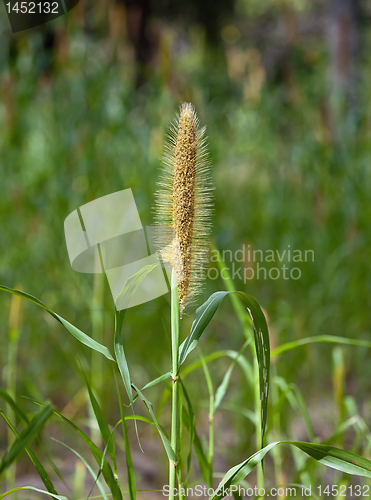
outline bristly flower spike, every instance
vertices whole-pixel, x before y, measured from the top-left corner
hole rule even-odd
[[[181,315],[188,303],[193,302],[200,291],[205,274],[204,270],[209,250],[209,239],[211,230],[212,194],[212,187],[209,173],[210,169],[205,133],[206,127],[200,128],[198,118],[194,108],[190,103],[183,103],[180,108],[180,112],[170,127],[164,147],[164,154],[162,160],[163,171],[159,182],[159,189],[156,194],[155,219],[158,228],[157,235],[157,244],[162,258],[170,263],[174,269],[177,283],[180,308]]]

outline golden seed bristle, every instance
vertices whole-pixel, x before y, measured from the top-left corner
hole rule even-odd
[[[162,177],[159,183],[160,189],[156,194],[155,218],[160,230],[157,242],[162,257],[173,266],[177,280],[181,314],[187,304],[194,300],[199,291],[204,274],[204,266],[207,256],[209,243],[211,206],[211,184],[209,176],[209,166],[205,137],[205,128],[200,129],[198,120],[194,107],[188,103],[183,103],[180,109],[180,113],[171,127],[165,145],[165,153],[163,157],[163,170]],[[169,241],[169,233],[163,230],[168,229],[172,233]]]

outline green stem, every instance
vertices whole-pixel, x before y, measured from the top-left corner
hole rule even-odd
[[[249,319],[247,314],[237,297],[232,296],[232,303],[238,318],[241,323],[245,337],[251,341],[250,345],[254,361],[254,406],[256,418],[256,449],[260,451],[261,447],[262,422],[261,413],[260,387],[259,385],[259,368],[256,356],[253,333]],[[217,251],[218,259],[218,264],[221,275],[228,291],[235,291],[236,289],[229,273],[219,253],[214,246],[213,250]],[[257,464],[257,484],[259,488],[264,488],[264,475],[262,463]]]
[[[254,392],[256,423],[255,430],[256,428],[256,449],[259,450],[261,449],[262,422],[261,413],[261,401],[260,397],[259,374],[259,368],[256,356],[254,353],[254,385],[255,389]],[[264,477],[262,462],[257,465],[257,483],[258,489],[264,489],[265,484]],[[264,498],[263,496],[258,498]]]
[[[171,429],[171,445],[177,457],[178,462],[175,463],[170,460],[169,469],[169,485],[170,491],[169,500],[174,500],[177,495],[173,495],[173,492],[176,487],[177,466],[179,461],[179,445],[178,441],[180,413],[179,410],[179,392],[178,375],[179,367],[178,363],[179,355],[179,304],[178,293],[175,276],[173,271],[172,275],[171,286],[171,332],[172,354],[172,378],[173,382],[172,387],[172,406]]]
[[[104,292],[104,274],[95,273],[93,280],[93,290],[91,314],[92,330],[93,339],[102,344],[103,342],[104,318],[103,308]],[[104,378],[103,369],[103,358],[100,353],[93,350],[91,356],[91,385],[100,404],[102,403],[103,383]],[[101,435],[99,429],[92,428],[92,439],[98,446],[101,442]],[[89,405],[89,410],[90,418],[94,421],[95,417],[92,409]]]
[[[180,393],[179,391],[178,406],[179,417],[178,424],[178,452],[177,454],[178,458],[177,475],[179,495],[179,500],[185,500],[185,495],[182,494],[182,489],[184,488],[184,484],[182,476],[180,458],[181,441],[182,435],[182,420],[183,396],[179,386]],[[180,378],[177,385],[180,385]]]
[[[214,406],[215,400],[213,385],[208,366],[202,353],[199,347],[199,352],[204,371],[208,389],[209,393],[209,437],[208,458],[209,466],[208,483],[208,487],[211,488],[213,487],[213,468],[214,446],[214,418],[215,410]]]
[[[278,446],[273,453],[272,450],[272,455],[274,464],[275,478],[275,482],[278,486],[278,484],[284,484],[285,480],[283,475],[282,464],[282,455],[281,450]],[[281,424],[280,411],[274,417],[273,422],[274,440],[279,440],[281,433]],[[271,384],[271,395],[272,407],[275,408],[279,403],[279,390],[276,384]],[[277,372],[276,365],[271,366],[272,372],[272,380],[273,376],[277,376]],[[285,496],[279,496],[278,498],[283,500]]]
[[[13,294],[11,302],[9,320],[9,334],[8,355],[8,359],[6,373],[6,388],[9,395],[16,401],[17,362],[18,346],[19,342],[20,326],[20,318],[21,298]],[[13,463],[7,470],[5,475],[8,489],[14,488],[16,475],[16,463]],[[11,429],[8,427],[8,445],[9,449],[16,439]],[[7,405],[7,414],[10,420],[15,423],[16,418],[12,408]]]

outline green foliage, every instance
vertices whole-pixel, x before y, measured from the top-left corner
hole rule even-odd
[[[53,412],[53,408],[49,403],[35,415],[24,430],[19,434],[10,448],[3,457],[0,464],[0,475],[27,449],[29,445],[39,434],[47,421]]]
[[[289,444],[294,446],[305,452],[311,457],[327,466],[348,474],[354,474],[365,477],[371,477],[371,461],[349,452],[329,446],[295,441],[283,441],[270,444],[250,457],[242,463],[237,465],[228,471],[222,480],[215,494],[211,496],[209,500],[213,500],[226,497],[228,488],[233,484],[238,485],[253,469],[273,447],[279,444]]]
[[[230,293],[235,294],[246,308],[251,318],[253,325],[257,360],[259,365],[259,378],[262,419],[262,427],[261,432],[263,441],[267,415],[268,394],[269,388],[270,364],[270,348],[268,331],[265,318],[256,299],[242,292],[215,292],[203,305],[198,308],[195,314],[195,318],[189,335],[180,347],[180,353],[179,364],[182,365],[188,355],[196,346],[203,332],[216,312],[223,298]]]
[[[69,426],[89,448],[77,449],[84,460],[89,449],[114,499],[121,499],[124,491],[116,479],[108,421],[124,420],[125,400],[116,405],[111,363],[102,358],[102,394],[95,394],[91,380],[91,393],[105,443],[105,453],[90,438],[89,430],[72,423],[83,418],[85,400],[79,401],[78,358],[86,371],[91,359],[87,346],[113,360],[113,356],[103,344],[115,346],[115,354],[129,400],[139,415],[125,417],[129,428],[123,428],[130,499],[136,490],[128,444],[136,445],[131,430],[132,419],[153,424],[172,457],[167,434],[169,384],[168,305],[164,297],[128,311],[113,338],[111,298],[107,292],[102,311],[102,344],[73,326],[78,323],[88,333],[93,291],[92,276],[75,274],[69,263],[63,237],[63,220],[71,211],[89,201],[119,189],[132,188],[143,224],[148,224],[162,148],[162,136],[180,100],[192,100],[207,124],[217,198],[213,233],[219,250],[239,250],[242,244],[254,250],[314,249],[314,261],[300,263],[300,280],[245,280],[237,274],[232,280],[208,280],[207,295],[218,289],[241,290],[257,297],[269,317],[272,351],[271,392],[278,392],[267,407],[267,442],[280,440],[298,426],[313,443],[343,446],[370,457],[369,404],[363,395],[368,394],[371,368],[368,362],[370,283],[369,248],[371,239],[369,191],[370,179],[369,101],[370,67],[362,55],[359,61],[360,77],[355,112],[344,121],[341,137],[333,135],[328,94],[329,62],[325,40],[299,32],[293,44],[283,34],[277,45],[266,34],[270,22],[286,28],[313,21],[308,1],[238,1],[217,49],[206,44],[202,26],[192,26],[184,32],[167,22],[158,27],[159,49],[153,71],[142,88],[135,85],[135,69],[126,40],[122,43],[89,29],[76,15],[58,21],[58,47],[50,73],[42,73],[43,58],[49,57],[43,47],[42,30],[25,31],[14,43],[5,28],[4,12],[0,16],[0,176],[2,180],[0,266],[2,288],[39,306],[24,307],[20,323],[16,400],[0,388],[0,396],[15,414],[15,420],[3,414],[17,437],[13,466],[23,448],[27,452],[51,497],[56,497],[49,469],[43,465],[28,441],[20,441],[22,423],[27,430],[33,410],[20,408],[17,397],[26,394],[40,400],[50,397],[59,409],[68,402],[74,418],[59,417],[64,433]],[[221,438],[219,450],[228,462],[235,463],[259,448],[260,403],[259,384],[262,380],[251,356],[240,352],[240,331],[232,310],[223,305],[217,318],[208,326],[209,335],[202,337],[204,358],[216,389],[214,407],[232,431],[236,446],[226,446]],[[203,400],[209,398],[205,384],[200,384],[202,362],[187,347],[180,374],[184,425],[188,430],[186,456],[182,459],[189,485],[201,474],[206,483],[212,482],[204,420]],[[267,468],[278,485],[283,472],[297,481],[322,482],[322,470],[298,451],[288,456],[283,446],[272,448],[273,466],[267,458]],[[344,391],[338,416],[332,420],[332,367],[329,344],[343,344]],[[237,296],[231,293],[233,308],[253,351],[252,332],[248,314]],[[265,81],[254,99],[249,92],[254,76],[250,49],[256,50]],[[0,297],[3,331],[7,328],[8,300],[5,293]],[[0,337],[0,365],[5,367],[7,334]],[[364,25],[362,35],[365,55],[370,45],[369,28]],[[138,394],[152,414],[144,418],[137,403]],[[233,276],[232,262],[227,258],[217,264]],[[257,263],[247,259],[241,265],[256,269]],[[193,327],[185,316],[183,335]],[[72,335],[61,335],[60,322]],[[330,409],[323,415],[322,404],[325,400]],[[348,455],[334,458],[344,464]],[[190,348],[196,338],[185,340]],[[313,447],[306,450],[320,457]],[[130,370],[125,356],[130,352]],[[221,426],[216,417],[215,433]],[[18,286],[33,295],[15,290]]]
[[[113,361],[114,360],[108,349],[97,342],[77,328],[71,324],[66,320],[57,314],[45,305],[42,301],[31,295],[21,291],[12,289],[8,287],[4,286],[0,286],[0,290],[8,292],[26,299],[38,305],[48,312],[52,316],[58,321],[78,340],[83,344],[87,346],[96,351],[101,353],[109,359]]]

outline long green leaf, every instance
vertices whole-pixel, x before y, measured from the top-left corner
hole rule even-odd
[[[164,374],[143,386],[141,390],[142,391],[149,388],[154,386],[161,382],[166,380],[171,377],[171,372],[168,372]]]
[[[151,264],[144,266],[136,273],[128,279],[123,288],[116,299],[116,304],[120,298],[120,302],[123,301],[128,308],[130,305],[130,303],[136,292],[138,287],[145,277],[157,267],[160,264],[158,263],[154,264]]]
[[[147,408],[159,433],[164,446],[165,450],[170,461],[175,462],[177,461],[176,455],[172,447],[168,438],[165,434],[164,431],[158,422],[154,412],[152,403],[148,400],[136,386],[132,384],[133,389],[137,392],[138,396],[143,402]]]
[[[243,462],[237,465],[228,471],[222,480],[214,493],[208,500],[212,500],[224,498],[228,494],[228,490],[232,484],[237,486],[245,478],[273,447],[280,444],[288,444],[298,448],[314,459],[327,466],[345,473],[355,475],[371,478],[371,461],[353,453],[326,445],[308,443],[297,441],[278,441],[270,444],[253,455]]]
[[[19,296],[41,307],[45,310],[59,322],[78,340],[85,345],[98,352],[102,354],[110,360],[115,361],[111,354],[107,347],[100,344],[87,335],[63,318],[53,311],[41,301],[35,297],[27,293],[4,286],[0,284],[0,290]]]
[[[49,403],[35,415],[28,425],[19,435],[3,458],[0,465],[0,474],[12,464],[31,443],[41,431],[44,425],[53,412],[53,408]]]
[[[86,460],[75,450],[66,444],[56,439],[53,440],[64,446],[71,451],[82,461],[94,480],[94,485],[97,484],[98,488],[101,493],[104,500],[109,500],[107,495],[100,480]]]
[[[278,385],[285,395],[291,406],[295,409],[295,406],[297,406],[301,412],[305,423],[309,440],[315,440],[314,432],[310,417],[302,395],[298,387],[293,383],[288,384],[284,378],[276,376],[271,382]]]
[[[105,446],[107,446],[108,453],[111,458],[115,475],[117,476],[117,472],[116,455],[114,442],[111,438],[111,433],[108,425],[104,417],[103,413],[97,400],[86,377],[85,373],[83,373],[89,396],[94,413],[104,442]]]
[[[273,357],[298,347],[314,343],[329,343],[351,345],[355,346],[359,346],[371,348],[371,342],[366,340],[352,339],[347,338],[338,336],[324,335],[319,335],[321,336],[316,336],[299,339],[298,340],[286,343],[278,347],[271,352],[271,357]]]
[[[253,375],[252,368],[250,364],[244,356],[239,356],[237,351],[231,350],[220,350],[210,354],[204,357],[206,363],[216,360],[222,357],[226,356],[232,359],[237,358],[237,362],[240,366],[243,372],[248,383],[252,386],[254,380]],[[183,380],[187,376],[192,372],[202,366],[201,360],[197,360],[182,370],[182,376]]]
[[[27,424],[29,423],[29,418],[25,413],[14,400],[10,397],[8,393],[0,389],[0,397],[10,405],[17,416]],[[45,449],[44,448],[44,453],[49,463],[61,481],[66,484],[62,475]],[[37,405],[42,406],[38,402],[34,401]]]
[[[123,337],[122,326],[126,311],[127,310],[117,311],[115,308],[115,326],[114,345],[114,349],[117,363],[129,400],[130,404],[134,414],[134,402],[132,392],[130,375],[128,366],[123,345]]]
[[[125,449],[126,463],[128,479],[128,483],[129,497],[130,500],[136,500],[136,491],[135,478],[133,466],[131,453],[130,444],[128,437],[127,429],[126,424],[126,419],[124,413],[124,408],[121,399],[119,390],[118,385],[116,379],[116,384],[119,403],[122,425]]]
[[[20,487],[12,489],[2,494],[0,494],[0,500],[4,499],[7,496],[13,493],[20,491],[36,491],[36,492],[44,494],[57,500],[69,500],[64,496],[57,495],[52,493],[35,487],[30,486],[26,486],[24,487]]]
[[[33,451],[26,445],[25,450],[28,455],[33,463],[40,477],[48,491],[53,494],[58,495],[50,478],[44,467],[39,460]],[[18,439],[21,436],[9,420],[3,411],[0,411],[0,413],[11,430],[15,435]]]
[[[215,393],[215,398],[213,410],[214,414],[221,403],[227,391],[230,380],[231,375],[234,368],[239,358],[243,352],[246,348],[250,340],[246,340],[246,341],[232,362],[224,376],[222,381]]]
[[[191,401],[187,392],[184,384],[182,380],[180,379],[183,394],[187,403],[188,410],[185,414],[186,418],[183,420],[188,431],[190,436],[190,448],[189,453],[187,459],[187,478],[186,482],[188,482],[190,471],[191,460],[192,452],[192,445],[195,450],[196,456],[200,469],[203,478],[206,484],[210,481],[209,474],[210,470],[209,463],[203,448],[202,443],[197,433],[196,428],[194,424],[195,420],[195,414],[192,406]]]
[[[54,412],[54,414],[61,418],[65,422],[82,438],[89,448],[94,458],[100,467],[101,467],[103,457],[103,453],[101,451],[84,432],[71,421],[58,412]],[[122,494],[120,489],[114,476],[111,466],[107,460],[108,459],[103,459],[102,473],[107,485],[110,489],[114,500],[122,500]]]
[[[0,388],[0,398],[2,398],[12,409],[15,414],[16,415],[22,420],[26,423],[29,423],[29,420],[27,416],[23,410],[19,407],[8,393],[4,390]]]
[[[133,400],[130,375],[123,345],[123,340],[122,327],[126,312],[126,309],[118,310],[115,307],[115,326],[114,347],[117,363],[129,398],[130,404],[133,408]],[[159,264],[154,265],[148,265],[139,270],[138,272],[128,279],[125,285],[121,291],[118,297],[121,297],[128,306],[142,280]]]
[[[126,312],[126,308],[118,311],[115,307],[115,323],[114,346],[114,350],[119,370],[128,396],[130,405],[135,416],[133,395],[130,374],[124,348],[122,326]],[[145,266],[127,280],[118,297],[120,297],[128,307],[139,285],[145,277],[160,264],[154,264]],[[139,438],[136,425],[135,423],[136,432],[139,444]]]
[[[196,310],[195,316],[190,333],[180,347],[179,362],[179,366],[182,365],[188,355],[196,346],[203,332],[215,314],[219,306],[226,295],[232,294],[239,298],[249,314],[251,318],[253,325],[256,354],[259,367],[259,382],[261,401],[262,427],[262,443],[264,436],[267,414],[270,368],[270,347],[268,329],[265,317],[256,299],[242,292],[226,291],[213,293],[206,302]]]

